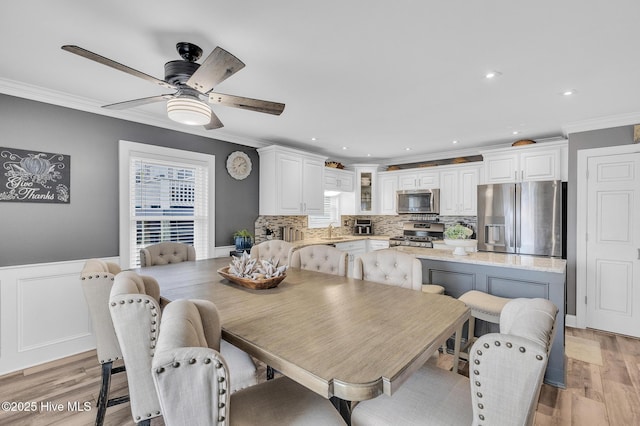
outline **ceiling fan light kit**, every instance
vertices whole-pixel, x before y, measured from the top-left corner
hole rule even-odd
[[[224,127],[211,108],[200,96],[206,97],[208,102],[236,108],[275,115],[280,115],[284,109],[285,104],[237,96],[221,94],[212,92],[214,87],[243,68],[245,64],[233,55],[217,46],[201,64],[195,63],[202,56],[202,49],[192,43],[180,42],[175,46],[183,60],[176,60],[165,63],[165,72],[164,81],[97,54],[75,45],[63,45],[61,49],[169,89],[175,89],[176,93],[160,95],[106,105],[102,108],[115,109],[124,109],[167,100],[167,114],[170,119],[179,123],[189,125],[202,125],[208,130]]]
[[[210,122],[211,116],[211,109],[206,103],[198,99],[177,97],[167,100],[167,114],[170,119],[179,123],[190,125],[204,125]]]

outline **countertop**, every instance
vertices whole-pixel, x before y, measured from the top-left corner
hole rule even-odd
[[[427,248],[403,246],[395,246],[394,249],[415,255],[419,259],[444,261],[512,268],[524,270],[531,270],[564,274],[566,270],[566,259],[535,256],[485,252],[469,252],[466,256],[454,255],[450,249]],[[363,240],[379,240],[388,241],[390,237],[382,235],[339,235],[331,239],[323,238],[310,238],[292,242],[296,248],[319,244],[332,244]],[[443,244],[443,241],[436,241]]]
[[[466,256],[454,255],[452,250],[398,246],[397,250],[413,254],[418,258],[433,260],[447,261],[492,266],[505,267],[518,269],[531,270],[564,274],[566,270],[566,259],[511,254],[482,252],[470,252]]]
[[[355,241],[366,240],[377,240],[388,241],[390,237],[382,235],[338,235],[330,239],[326,238],[309,238],[302,240],[298,240],[290,242],[297,248],[302,247],[310,245],[325,244],[325,245],[332,244]]]

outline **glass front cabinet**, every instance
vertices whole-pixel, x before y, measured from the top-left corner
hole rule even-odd
[[[356,174],[356,215],[366,215],[377,214],[377,203],[378,203],[376,190],[377,184],[377,175],[378,165],[355,165],[354,167]]]

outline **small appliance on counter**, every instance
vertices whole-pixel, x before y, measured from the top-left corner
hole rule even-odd
[[[372,221],[371,219],[357,219],[355,220],[354,231],[354,235],[371,235],[373,234],[373,230]]]
[[[430,222],[412,221],[412,222],[403,222],[403,236],[391,237],[389,240],[389,246],[406,246],[432,248],[434,240],[443,240],[444,224],[439,222]]]

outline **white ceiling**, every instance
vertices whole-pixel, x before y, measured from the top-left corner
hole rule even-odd
[[[640,40],[639,33],[640,1],[543,0],[526,2],[510,0],[436,1],[386,0],[325,0],[321,1],[271,0],[222,1],[206,0],[117,0],[86,2],[67,0],[21,0],[4,3],[0,19],[0,35],[4,45],[0,71],[0,91],[253,146],[277,143],[328,154],[330,158],[350,162],[412,161],[454,149],[474,152],[480,147],[511,143],[519,139],[540,139],[563,135],[568,128],[580,128],[580,124],[640,118]],[[101,110],[100,105],[171,92],[145,81],[61,50],[63,44],[77,45],[158,78],[163,78],[163,64],[179,58],[174,43],[185,40],[201,46],[205,56],[218,45],[241,59],[247,66],[215,88],[219,92],[286,103],[284,114],[275,116],[214,105],[214,110],[226,127],[211,132],[170,122],[163,103],[118,112]],[[503,73],[493,81],[483,78],[490,69]],[[576,94],[569,97],[560,94],[567,89],[576,89]]]

